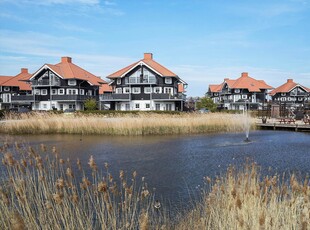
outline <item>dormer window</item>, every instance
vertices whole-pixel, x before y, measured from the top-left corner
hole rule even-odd
[[[165,84],[172,84],[172,78],[170,77],[166,77],[165,80]]]
[[[121,83],[121,78],[117,78],[117,84],[120,85]]]
[[[281,93],[281,96],[286,96],[286,93]]]
[[[68,81],[68,85],[73,86],[77,85],[76,84],[76,80],[74,79],[69,79]]]
[[[235,89],[235,93],[240,93],[240,89]]]
[[[4,87],[4,89],[2,90],[6,91],[10,91],[10,87]]]

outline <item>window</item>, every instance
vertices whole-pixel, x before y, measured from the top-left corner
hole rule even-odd
[[[281,96],[286,96],[286,93],[281,93]]]
[[[235,89],[235,93],[240,93],[240,89]]]
[[[130,88],[128,87],[124,87],[123,90],[124,95],[125,94],[129,94],[130,92]]]
[[[43,106],[44,110],[45,109],[47,108],[47,104],[44,103]]]
[[[116,110],[121,110],[121,104],[117,103],[119,104],[116,104]]]
[[[121,83],[121,78],[117,78],[117,84],[120,85]]]
[[[133,87],[132,89],[132,93],[135,94],[140,94],[141,92],[141,91],[140,87]]]
[[[214,93],[214,96],[218,96],[218,93]]]
[[[116,93],[118,94],[122,94],[122,88],[116,88]]]
[[[145,95],[146,94],[150,94],[152,90],[151,89],[153,88],[149,87],[145,87],[144,90]]]
[[[165,94],[169,94],[172,95],[173,93],[173,88],[171,87],[164,87],[164,92]]]
[[[68,81],[68,85],[72,86],[76,85],[76,80],[74,79],[69,79]]]
[[[242,95],[242,99],[247,99],[247,95]]]
[[[166,104],[166,111],[171,111],[172,109],[172,105],[170,104]]]
[[[155,109],[158,110],[160,110],[160,104],[158,103],[155,104]]]
[[[41,92],[39,89],[35,89],[34,92],[35,95],[40,95],[40,91]]]
[[[64,95],[64,89],[58,89],[58,94],[60,95]]]
[[[162,88],[160,87],[155,87],[154,89],[154,93],[162,93]]]
[[[60,110],[63,110],[63,104],[59,104],[60,108]]]
[[[69,105],[69,109],[75,109],[75,104],[69,104],[68,107]]]
[[[84,95],[85,93],[84,89],[80,89],[80,95]]]
[[[165,83],[168,84],[172,84],[172,78],[170,77],[166,77],[165,79]]]
[[[125,108],[127,112],[128,111],[130,110],[130,104],[126,103],[128,104],[125,104]]]
[[[140,108],[140,104],[138,103],[136,103],[135,106],[136,109],[139,109]]]
[[[67,89],[67,95],[76,95],[77,93],[77,89]]]
[[[42,89],[41,91],[41,95],[47,95],[47,89]]]
[[[54,95],[57,95],[57,89],[52,89],[52,93],[50,94]]]
[[[6,91],[10,91],[10,87],[4,87],[4,89],[2,90]]]
[[[148,103],[146,103],[145,106],[146,109],[149,109],[150,108],[150,104]]]
[[[88,94],[87,95],[91,96],[92,94],[92,90],[88,90]]]

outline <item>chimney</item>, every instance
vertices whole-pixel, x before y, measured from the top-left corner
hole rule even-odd
[[[72,58],[70,57],[62,57],[61,59],[61,63],[72,63]]]
[[[293,81],[293,79],[287,79],[287,83],[292,83]]]
[[[144,59],[148,60],[152,60],[153,58],[153,54],[151,53],[144,53]]]
[[[248,73],[247,72],[243,72],[241,75],[241,77],[248,77]]]
[[[21,73],[28,73],[28,68],[21,68]]]
[[[224,82],[225,81],[229,80],[229,78],[224,78]]]

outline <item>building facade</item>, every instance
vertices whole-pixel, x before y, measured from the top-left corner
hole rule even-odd
[[[151,53],[145,53],[144,58],[106,77],[111,80],[110,84],[111,92],[100,95],[100,99],[101,103],[110,105],[110,109],[128,111],[128,110],[151,111],[149,110],[183,111],[185,99],[185,87],[188,85],[180,77],[155,61]]]
[[[240,77],[234,80],[226,78],[224,80],[221,84],[217,85],[209,85],[208,91],[207,95],[213,99],[214,103],[218,104],[218,107],[221,108],[231,110],[242,110],[246,108],[249,109],[257,109],[261,108],[263,104],[267,102],[269,91],[274,88],[268,85],[262,80],[257,80],[249,76],[247,72],[243,72]]]
[[[85,100],[92,98],[98,101],[99,97],[99,89],[102,84],[107,84],[102,79],[72,63],[72,57],[62,57],[61,62],[55,65],[49,64],[45,64],[32,75],[28,80],[31,86],[31,91],[29,94],[12,96],[12,101],[15,103],[23,103],[27,102],[31,104],[33,110],[83,110]]]
[[[287,82],[276,88],[270,92],[271,97],[273,102],[281,103],[285,103],[287,105],[292,107],[296,107],[302,104],[310,102],[310,89],[306,87],[294,82],[293,79],[287,79]]]
[[[17,96],[21,96],[31,94],[31,88],[30,84],[26,82],[31,76],[31,74],[29,73],[27,68],[22,68],[20,73],[15,76],[0,76],[0,109],[10,109],[29,108],[31,105],[31,103],[27,101],[16,101],[13,99]]]

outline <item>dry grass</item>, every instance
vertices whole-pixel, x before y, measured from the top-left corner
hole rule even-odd
[[[302,181],[297,179],[293,174],[286,182],[277,175],[263,177],[259,172],[259,167],[254,164],[247,164],[239,170],[232,167],[228,168],[226,175],[213,179],[206,177],[205,182],[210,189],[202,189],[202,200],[190,211],[172,220],[167,217],[162,210],[158,212],[154,207],[154,197],[148,189],[144,180],[139,180],[135,171],[128,178],[122,170],[115,179],[110,173],[108,164],[103,165],[104,173],[99,173],[99,167],[91,156],[87,168],[90,173],[89,177],[85,176],[81,161],[73,162],[61,158],[55,147],[49,150],[42,144],[40,150],[36,151],[32,148],[22,148],[16,143],[13,153],[9,153],[6,143],[1,149],[3,167],[0,192],[0,229],[160,229],[266,229],[309,229],[310,217],[310,187],[308,178]],[[141,183],[141,187],[137,187],[137,183]]]
[[[215,132],[237,132],[244,131],[244,116],[239,114],[225,114],[221,113],[203,114],[185,114],[178,115],[156,114],[120,115],[112,117],[105,117],[101,115],[74,115],[42,113],[32,113],[16,115],[12,114],[6,115],[5,120],[1,125],[1,132],[12,134],[51,134],[55,133],[66,134],[95,134],[118,135],[154,135],[177,134],[189,134]],[[250,126],[254,127],[254,120],[250,119]]]
[[[1,149],[5,169],[2,173],[0,192],[0,229],[139,229],[145,229],[151,225],[159,229],[163,220],[154,209],[154,198],[143,179],[138,179],[136,171],[127,177],[122,170],[115,179],[110,173],[108,164],[103,165],[104,173],[99,173],[98,167],[94,159],[90,157],[87,168],[92,174],[86,177],[80,161],[72,162],[60,158],[55,147],[49,151],[43,144],[39,152],[30,147],[26,150],[16,144],[17,153],[13,154],[7,151],[6,146]],[[137,182],[142,186],[136,186]]]
[[[260,229],[298,229],[305,230],[310,228],[310,189],[308,177],[303,181],[298,181],[294,175],[291,175],[289,181],[281,183],[284,179],[279,177],[279,175],[269,176],[262,177],[259,172],[259,167],[253,163],[252,165],[248,164],[241,170],[236,171],[234,167],[228,168],[226,175],[212,181],[210,178],[206,177],[205,182],[212,185],[210,192],[203,191],[203,201],[195,206],[195,208],[185,216],[181,217],[175,229]]]

